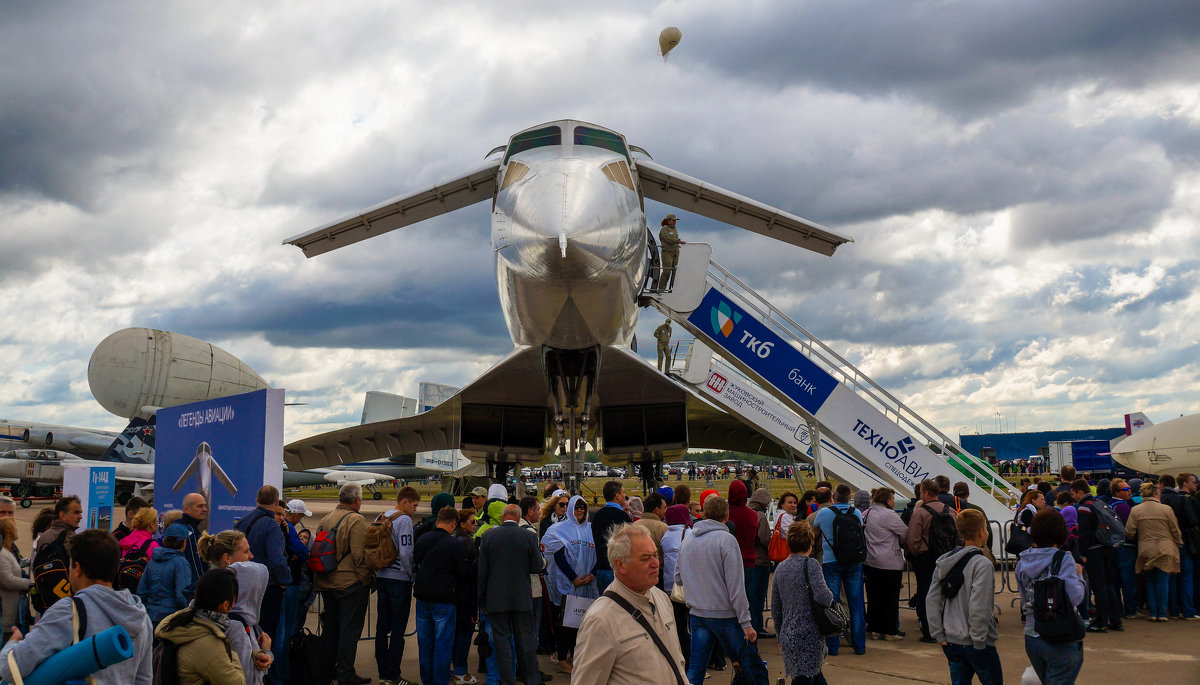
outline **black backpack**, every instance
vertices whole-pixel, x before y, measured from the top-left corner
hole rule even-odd
[[[113,585],[116,590],[127,590],[136,595],[142,577],[150,560],[147,551],[153,540],[148,538],[140,547],[131,548],[120,560],[116,577]]]
[[[1067,552],[1060,549],[1054,556],[1045,576],[1034,581],[1033,586],[1033,601],[1034,629],[1043,640],[1052,643],[1067,643],[1082,640],[1085,634],[1083,619],[1072,604],[1067,594],[1065,581],[1058,577],[1058,571]]]
[[[38,550],[31,565],[31,575],[34,581],[33,589],[30,595],[30,602],[39,613],[43,613],[61,598],[69,597],[72,593],[68,575],[69,557],[65,544],[65,539],[69,531],[63,530],[57,538],[41,546]]]
[[[926,504],[922,505],[931,515],[928,531],[928,548],[937,557],[953,550],[959,545],[959,538],[954,517],[949,512],[949,508],[944,505],[942,511],[938,511]]]
[[[974,556],[982,554],[982,550],[978,548],[974,548],[963,555],[942,578],[939,584],[943,597],[948,600],[955,598],[965,582],[965,567]]]
[[[179,683],[178,672],[178,645],[168,639],[158,639],[153,649],[153,684],[158,685],[175,685]]]
[[[1114,513],[1103,501],[1094,498],[1083,505],[1089,508],[1096,520],[1095,542],[1115,549],[1121,547],[1126,540],[1124,524],[1116,517]],[[1082,553],[1091,547],[1090,541],[1082,541],[1081,548]]]
[[[852,506],[847,506],[843,512],[838,506],[830,507],[834,512],[834,519],[832,523],[833,536],[831,542],[835,558],[838,563],[846,565],[865,562],[867,551],[864,531],[862,523]]]

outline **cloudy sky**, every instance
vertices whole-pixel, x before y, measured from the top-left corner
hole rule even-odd
[[[625,2],[606,3],[6,3],[0,14],[0,418],[119,429],[123,423],[93,401],[85,375],[91,350],[110,332],[129,326],[158,327],[212,341],[241,358],[301,406],[287,410],[289,440],[357,421],[367,389],[414,395],[419,380],[465,384],[511,347],[497,301],[485,203],[309,261],[281,240],[381,200],[471,168],[516,130],[567,116],[611,127],[670,167],[812,219],[856,238],[829,259],[684,213],[683,238],[713,243],[715,258],[949,434],[1006,428],[1022,430],[1119,425],[1126,411],[1141,410],[1157,421],[1200,410],[1200,15],[1193,0],[1133,3],[1117,0],[934,2]],[[656,55],[658,32],[673,24],[684,38],[666,63]],[[647,341],[659,317],[646,315],[638,336]],[[648,202],[651,224],[671,209]]]

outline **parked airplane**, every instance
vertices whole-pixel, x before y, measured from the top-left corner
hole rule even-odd
[[[1180,417],[1160,424],[1153,424],[1143,413],[1126,414],[1126,436],[1112,441],[1111,448],[1112,458],[1131,469],[1158,475],[1169,473],[1173,475],[1183,472],[1195,473],[1200,471],[1200,414]]]
[[[599,449],[607,461],[661,462],[664,456],[677,457],[690,446],[745,450],[764,441],[758,433],[727,413],[692,397],[640,358],[630,348],[650,261],[643,199],[656,200],[826,255],[852,239],[799,217],[681,174],[650,160],[648,154],[614,131],[580,121],[560,120],[521,131],[486,156],[492,160],[455,178],[383,203],[286,240],[311,257],[478,202],[491,199],[491,233],[500,303],[515,350],[452,398],[425,414],[339,430],[298,441],[285,447],[285,463],[293,469],[333,466],[425,450],[460,449],[470,458],[488,463],[492,477],[500,481],[513,464],[539,463],[556,454],[579,456],[587,442]]]
[[[8,450],[0,455],[0,479],[15,481],[16,485],[12,490],[13,496],[22,499],[32,496],[49,496],[53,494],[55,487],[61,485],[63,478],[63,466],[72,463],[89,463],[96,462],[61,450],[33,449]],[[112,463],[115,468],[120,492],[131,493],[137,490],[148,491],[153,489],[153,464]]]

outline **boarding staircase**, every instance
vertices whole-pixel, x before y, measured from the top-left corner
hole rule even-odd
[[[793,452],[797,451],[843,481],[864,489],[883,482],[907,497],[919,481],[939,475],[972,483],[972,503],[982,507],[990,520],[1006,521],[1021,493],[983,461],[968,452],[723,267],[711,260],[711,246],[690,242],[682,246],[675,286],[670,292],[644,293],[645,301],[695,336],[697,341],[688,347],[683,365],[673,368],[673,376],[691,391],[741,417]],[[788,439],[787,426],[807,428],[807,445],[795,430]],[[743,396],[741,402],[731,402],[726,392],[731,386]]]

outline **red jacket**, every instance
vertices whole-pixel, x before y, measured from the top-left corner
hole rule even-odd
[[[758,527],[758,514],[746,505],[748,497],[747,489],[743,481],[733,479],[729,488],[729,520],[734,523],[736,530],[736,536],[744,566],[752,568],[755,564],[755,554],[754,543]]]

